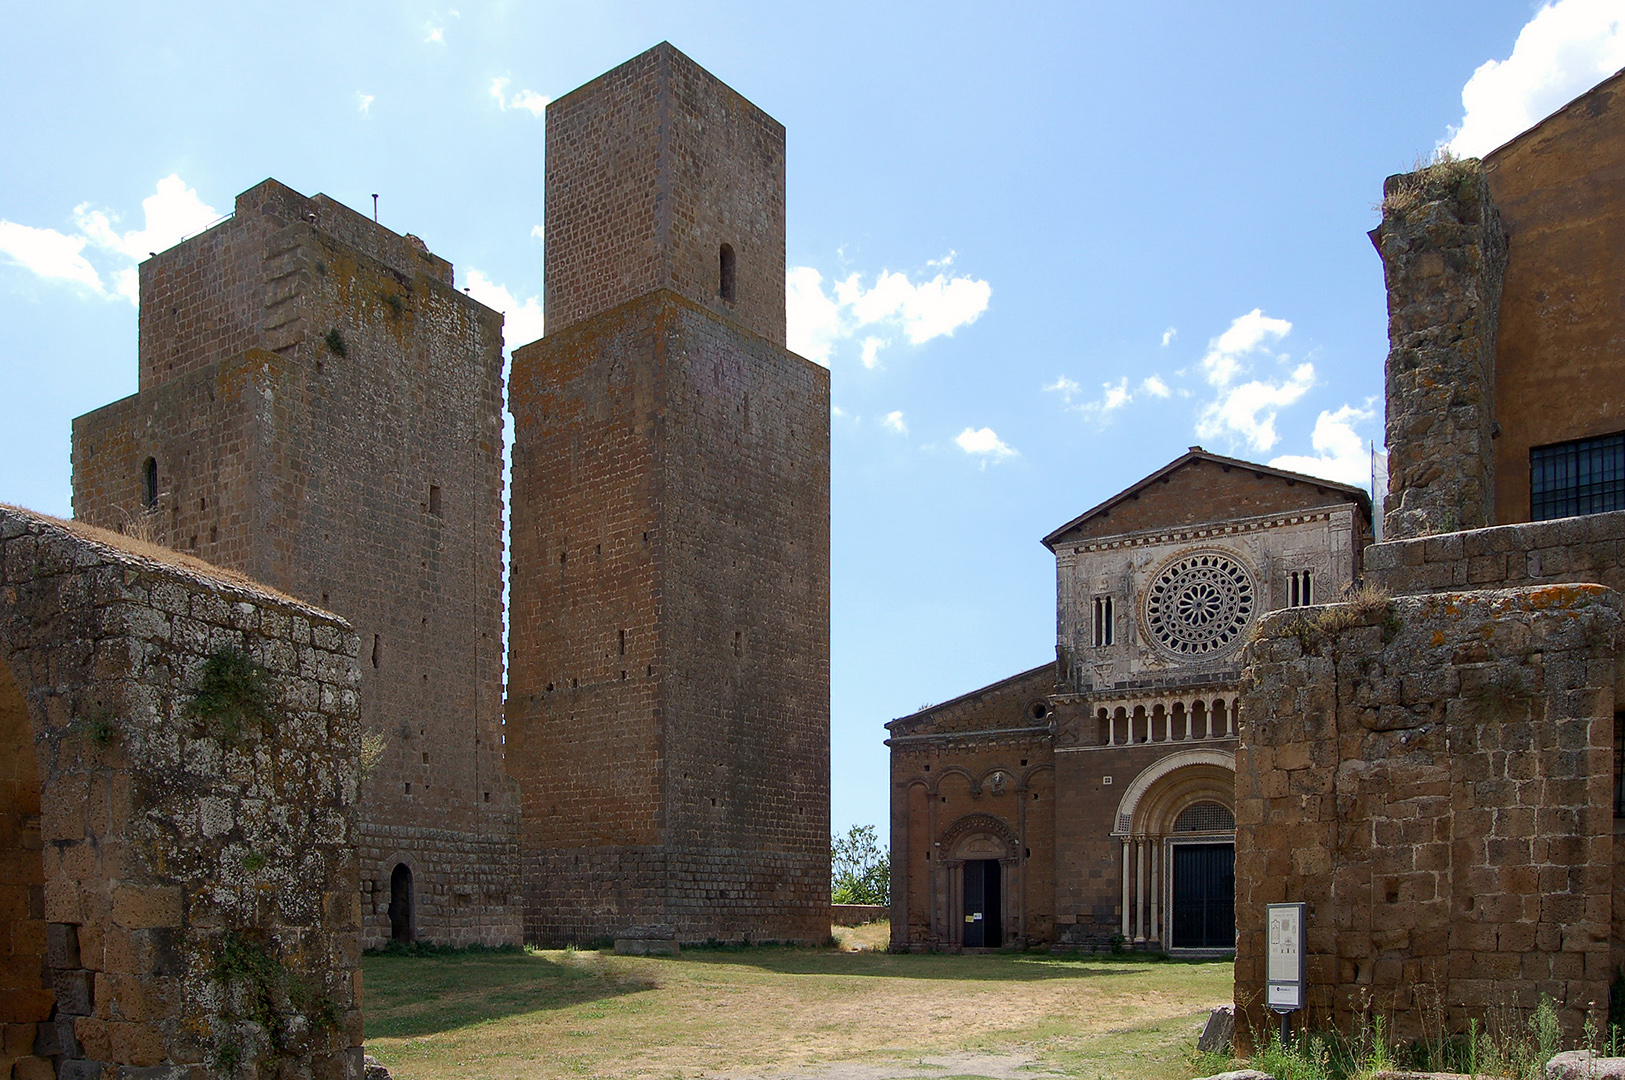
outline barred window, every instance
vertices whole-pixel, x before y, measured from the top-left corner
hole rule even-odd
[[[1180,833],[1233,831],[1235,827],[1234,815],[1228,808],[1217,802],[1199,802],[1188,807],[1179,814],[1173,826],[1173,832]]]
[[[1530,452],[1531,500],[1531,519],[1537,521],[1625,509],[1625,432],[1534,448]]]

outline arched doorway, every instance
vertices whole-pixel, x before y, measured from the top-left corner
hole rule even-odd
[[[412,870],[404,863],[398,863],[392,871],[390,886],[390,901],[388,911],[392,940],[402,942],[415,941],[415,933]]]
[[[946,926],[939,938],[967,948],[998,948],[1018,938],[1011,925],[1018,920],[1014,899],[1020,895],[1018,844],[1014,831],[1003,821],[989,814],[971,814],[956,821],[943,833],[940,850],[946,854],[937,871],[943,876],[938,888],[945,901]]]
[[[1176,752],[1156,761],[1133,780],[1120,801],[1115,834],[1123,843],[1121,932],[1126,940],[1172,951],[1226,951],[1234,949],[1234,758],[1229,751],[1210,749]]]
[[[32,725],[23,696],[6,662],[0,659],[0,1023],[30,1024],[48,1020],[55,995],[46,988],[45,973],[47,935],[43,909],[45,876],[41,839],[41,790]]]

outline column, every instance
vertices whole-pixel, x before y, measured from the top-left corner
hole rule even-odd
[[[1122,937],[1126,940],[1130,938],[1130,888],[1131,868],[1130,841],[1126,838],[1123,842],[1122,878],[1121,933]]]
[[[1135,942],[1143,942],[1146,938],[1147,921],[1146,898],[1146,842],[1139,838],[1136,842],[1136,929]]]
[[[1108,710],[1102,710],[1106,715],[1108,734],[1107,746],[1116,746],[1115,733],[1115,718]]]
[[[1151,849],[1150,894],[1150,928],[1148,938],[1156,940],[1161,944],[1162,938],[1159,916],[1160,912],[1159,873],[1161,850],[1160,838],[1154,838],[1150,841]]]

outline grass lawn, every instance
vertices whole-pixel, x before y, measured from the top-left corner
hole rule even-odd
[[[400,1080],[504,1080],[521,1077],[814,1077],[832,1080],[881,1080],[895,1076],[1085,1077],[1178,1080],[1191,1076],[1191,1050],[1208,1008],[1231,998],[1230,962],[1190,964],[1107,957],[1055,957],[1045,954],[893,955],[874,949],[884,934],[871,928],[836,930],[841,948],[693,949],[676,958],[634,957],[584,951],[365,957],[366,1046]]]

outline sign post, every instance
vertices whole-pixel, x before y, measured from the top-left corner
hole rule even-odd
[[[1288,1014],[1303,1007],[1306,974],[1305,941],[1305,904],[1300,903],[1267,904],[1267,937],[1266,1004],[1281,1016],[1281,1041],[1284,1048],[1288,1038]]]

